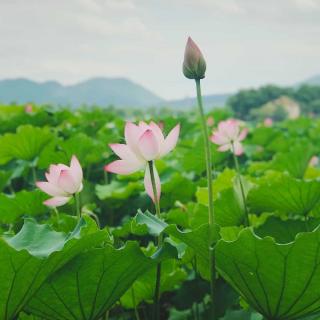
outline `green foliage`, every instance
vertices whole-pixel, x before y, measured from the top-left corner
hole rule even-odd
[[[125,247],[117,250],[111,246],[108,245],[104,248],[93,249],[78,255],[52,276],[48,280],[40,289],[29,303],[26,310],[46,319],[54,319],[61,320],[70,318],[73,319],[100,319],[110,308],[125,292],[131,285],[138,276],[144,274],[150,267],[155,265],[158,260],[146,257],[135,242],[128,242]]]
[[[106,233],[93,228],[90,219],[82,219],[72,234],[66,235],[53,231],[47,226],[38,225],[31,221],[27,221],[23,228],[16,236],[10,237],[9,236],[0,238],[0,289],[1,293],[0,300],[0,315],[1,319],[7,320],[15,318],[50,275],[60,268],[70,260],[81,252],[87,249],[103,242],[106,238]]]
[[[210,319],[209,256],[209,230],[214,234],[214,246],[218,267],[216,292],[218,320],[233,320],[318,319],[320,307],[317,294],[320,277],[318,267],[320,196],[320,169],[314,157],[320,154],[320,120],[316,118],[303,118],[275,123],[271,128],[249,122],[250,134],[243,142],[245,153],[238,158],[251,227],[244,227],[244,203],[232,157],[229,152],[220,153],[215,145],[211,144],[214,167],[213,191],[215,224],[211,231],[208,224],[208,198],[202,137],[197,114],[139,110],[127,112],[98,108],[85,108],[72,111],[65,109],[56,110],[35,106],[33,114],[26,114],[21,107],[0,108],[0,192],[0,320],[102,319],[108,311],[109,319],[152,319],[152,307],[155,288],[156,265],[161,261],[161,318],[166,319]],[[181,123],[181,131],[177,147],[166,158],[155,161],[162,185],[160,219],[154,215],[154,206],[143,187],[143,170],[128,176],[117,176],[104,171],[103,167],[117,158],[108,147],[108,143],[123,143],[124,117],[133,121],[147,119],[164,122],[166,134],[177,123]],[[84,171],[84,186],[80,198],[83,218],[79,222],[75,215],[74,199],[56,211],[42,205],[48,196],[34,187],[34,180],[44,180],[45,172],[52,163],[69,163],[73,153],[79,158]],[[238,106],[245,110],[284,93],[273,86],[263,90],[237,96],[244,99]],[[288,96],[298,93],[297,99],[305,109],[318,99],[315,89],[301,88],[285,92]],[[211,112],[215,122],[212,129],[222,120],[231,116],[227,109]],[[156,251],[156,239],[161,234],[164,244]]]
[[[20,126],[15,134],[8,133],[0,137],[0,164],[4,164],[13,159],[19,159],[29,161],[34,161],[39,155],[43,149],[54,137],[48,128],[39,128],[28,125]]]
[[[238,239],[232,242],[219,241],[216,251],[217,265],[221,273],[228,281],[246,300],[252,306],[268,319],[299,319],[318,310],[320,305],[318,289],[318,283],[320,279],[319,257],[320,234],[319,230],[312,232],[299,234],[292,243],[278,244],[271,237],[261,238],[255,236],[251,230],[247,229],[241,232]]]

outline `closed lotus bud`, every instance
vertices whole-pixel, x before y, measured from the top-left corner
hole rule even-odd
[[[194,41],[189,37],[186,45],[184,57],[183,68],[183,72],[185,76],[186,77],[190,79],[201,79],[205,77],[206,65],[206,63],[202,54],[200,50]]]

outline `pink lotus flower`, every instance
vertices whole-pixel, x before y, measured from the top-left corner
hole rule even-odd
[[[82,190],[83,186],[82,182],[83,178],[83,174],[81,166],[76,156],[73,155],[69,167],[63,164],[50,165],[49,172],[45,173],[47,181],[40,181],[36,182],[37,187],[41,189],[44,192],[53,197],[45,201],[44,200],[44,204],[50,207],[56,207],[61,206],[67,203],[74,194],[79,192]]]
[[[24,109],[25,113],[32,113],[33,111],[33,106],[31,104],[27,104]]]
[[[316,156],[312,156],[312,157],[309,162],[309,166],[316,167],[319,163],[319,158]]]
[[[210,127],[214,125],[214,118],[211,116],[210,115],[207,119],[207,125]]]
[[[244,128],[241,132],[239,121],[234,119],[230,119],[225,121],[221,121],[218,125],[218,130],[214,131],[211,137],[211,141],[216,144],[220,146],[218,149],[219,151],[224,152],[229,150],[236,155],[240,155],[243,153],[243,149],[241,141],[244,140],[248,132],[248,128]]]
[[[273,125],[273,121],[272,118],[268,118],[270,117],[266,118],[265,117],[263,124],[264,122],[264,126],[267,127],[271,127]]]
[[[206,65],[206,63],[202,54],[199,48],[193,40],[192,40],[190,36],[187,41],[187,42],[185,50],[183,66],[183,72],[185,76],[186,77],[190,79],[201,79],[205,77]]]
[[[108,146],[121,158],[105,166],[105,170],[109,172],[125,175],[130,174],[142,169],[145,169],[145,173],[144,182],[146,191],[153,201],[155,202],[152,186],[150,172],[148,162],[161,158],[173,150],[177,142],[180,130],[180,124],[176,125],[165,138],[162,131],[156,123],[152,122],[149,125],[141,121],[138,126],[128,121],[125,126],[125,138],[126,144],[111,144]],[[161,188],[160,179],[156,168],[153,163],[157,193],[157,199],[160,200]]]

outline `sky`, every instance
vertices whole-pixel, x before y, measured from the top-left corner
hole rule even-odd
[[[182,70],[183,53],[187,37],[191,36],[201,49],[207,62],[206,78],[202,82],[204,94],[233,92],[242,88],[256,87],[263,84],[274,83],[281,85],[290,85],[320,73],[320,0],[114,0],[0,0],[0,78],[26,77],[37,81],[56,80],[64,84],[71,84],[93,77],[126,77],[144,86],[165,99],[176,99],[194,95],[194,82],[183,77]]]

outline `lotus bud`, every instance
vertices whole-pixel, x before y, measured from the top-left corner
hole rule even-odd
[[[206,63],[202,54],[199,48],[193,40],[189,37],[186,45],[184,57],[183,68],[183,72],[185,76],[186,77],[190,79],[203,79],[205,76],[206,67]]]

